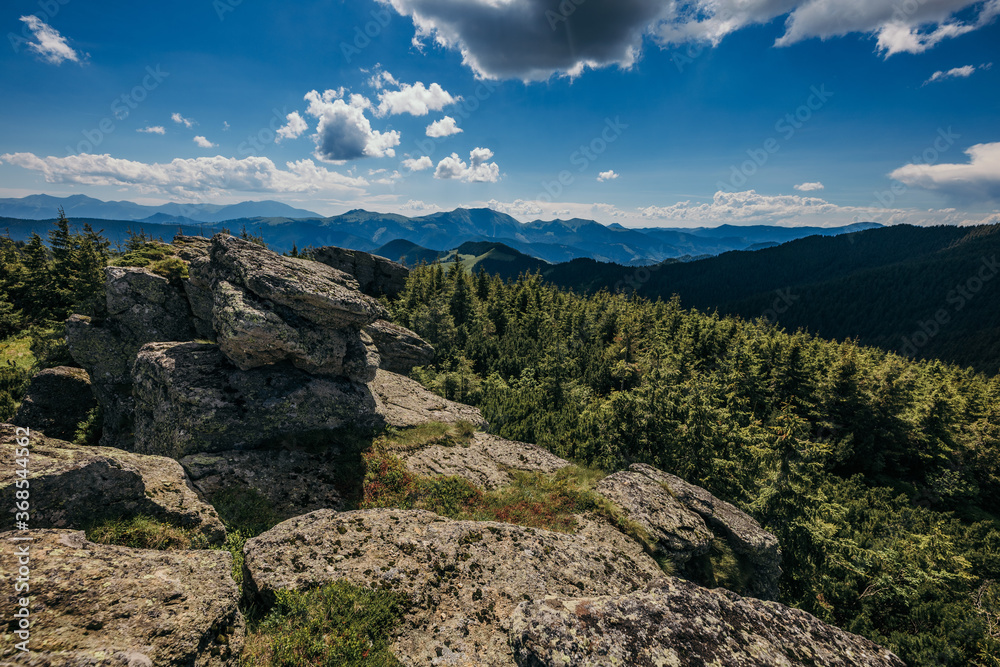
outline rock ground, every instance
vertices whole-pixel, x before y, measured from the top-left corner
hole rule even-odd
[[[25,536],[24,532],[0,534],[3,569],[8,574],[16,568],[15,545],[30,545],[30,610],[32,619],[29,657],[18,656],[10,624],[3,624],[0,660],[17,665],[116,665],[142,667],[168,665],[202,667],[235,667],[244,638],[244,622],[237,605],[241,592],[231,576],[232,555],[225,551],[150,551],[89,543],[81,531],[33,530],[27,533],[32,542],[12,542],[12,538]],[[16,609],[18,596],[12,584],[0,595],[6,614]]]

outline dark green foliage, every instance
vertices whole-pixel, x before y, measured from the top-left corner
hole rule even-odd
[[[252,537],[257,536],[275,526],[281,520],[271,501],[252,488],[246,487],[224,489],[214,494],[210,500],[211,504],[215,507],[221,519],[229,530],[234,530]]]
[[[249,633],[241,662],[245,665],[268,665],[272,667],[298,667],[302,665],[314,665],[324,667],[392,667],[400,665],[390,650],[392,632],[401,619],[408,605],[407,598],[395,592],[362,588],[341,580],[308,591],[278,591],[276,604],[267,617]]]
[[[23,369],[11,363],[0,363],[0,422],[10,422],[13,418],[17,409],[17,405],[27,388],[29,380],[29,374]]]
[[[88,540],[97,543],[122,546],[139,549],[172,550],[203,549],[208,547],[206,538],[200,534],[145,516],[138,516],[125,519],[104,521],[87,527],[85,531]]]
[[[405,291],[392,306],[396,321],[417,331],[438,349],[439,365],[418,370],[413,376],[438,393],[477,404],[499,436],[539,443],[561,456],[611,471],[642,461],[674,473],[747,510],[780,539],[784,554],[782,600],[889,646],[910,664],[963,665],[998,651],[997,639],[984,619],[998,612],[995,599],[980,595],[981,612],[975,610],[974,594],[988,581],[1000,580],[1000,538],[994,513],[1000,504],[1000,379],[935,362],[917,362],[851,343],[831,343],[803,333],[789,335],[762,321],[748,322],[684,310],[678,300],[663,302],[601,292],[586,297],[546,286],[539,275],[512,281],[445,273],[438,265],[415,269]],[[741,575],[721,551],[711,564],[713,577],[738,581]]]

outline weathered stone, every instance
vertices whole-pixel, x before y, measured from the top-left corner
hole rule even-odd
[[[377,406],[377,410],[387,425],[398,427],[414,426],[433,421],[452,423],[460,421],[467,421],[479,428],[486,428],[488,424],[477,408],[447,400],[434,394],[412,379],[379,369],[374,380],[368,385],[374,396]]]
[[[707,554],[714,536],[700,517],[689,510],[661,485],[645,475],[629,470],[612,474],[600,481],[595,488],[597,492],[616,503],[626,512],[628,518],[644,528],[657,545],[657,552],[682,566],[694,557]]]
[[[102,407],[103,429],[102,444],[109,446],[130,447],[132,435],[131,365],[140,347],[149,342],[193,339],[195,332],[187,300],[179,284],[141,268],[127,267],[106,267],[105,272],[105,308],[100,317],[92,319],[73,314],[66,323],[68,348],[75,361],[89,372],[95,396]]]
[[[52,437],[71,441],[75,436],[78,424],[87,418],[89,412],[97,406],[87,371],[78,368],[58,367],[41,371],[32,378],[26,394],[13,420],[14,425],[27,427],[43,432]]]
[[[459,476],[481,488],[491,490],[510,485],[512,481],[508,470],[551,473],[571,464],[536,445],[508,440],[477,431],[468,447],[435,445],[409,452],[402,452],[398,454],[412,473],[425,476]]]
[[[331,246],[317,248],[312,255],[315,260],[351,275],[355,277],[364,293],[374,297],[385,296],[395,298],[404,288],[409,271],[405,266],[385,258],[367,253]]]
[[[383,320],[379,320],[363,328],[370,335],[380,355],[380,367],[385,370],[403,375],[409,374],[414,367],[428,365],[433,361],[435,352],[433,347],[413,332],[405,328]]]
[[[716,498],[706,490],[691,484],[676,476],[643,464],[634,464],[629,470],[644,475],[656,482],[667,486],[678,501],[703,518],[710,528],[724,537],[737,556],[747,564],[746,570],[750,576],[744,594],[774,601],[778,596],[778,586],[781,573],[781,560],[780,545],[776,537],[762,528],[757,521],[731,504]]]
[[[663,575],[653,560],[617,531],[566,534],[493,522],[452,521],[422,510],[370,510],[341,513],[322,510],[287,521],[248,542],[244,550],[246,586],[267,605],[279,589],[300,589],[342,579],[367,587],[387,587],[406,595],[412,602],[392,650],[405,665],[449,664],[512,665],[512,657],[507,638],[510,614],[520,601],[552,595],[605,595],[630,593]]]
[[[366,386],[341,378],[312,376],[284,363],[243,372],[230,363],[216,345],[193,343],[156,343],[145,346],[139,353],[134,366],[135,428],[135,451],[178,458],[195,453],[258,448],[283,435],[329,430],[347,426],[374,427],[384,423],[376,413],[376,401]]]
[[[212,268],[220,278],[248,290],[261,299],[271,302],[276,307],[284,307],[295,316],[327,328],[360,327],[387,316],[385,309],[375,300],[359,291],[357,281],[349,275],[320,263],[297,258],[284,257],[251,242],[221,234],[213,237],[211,255]]]
[[[252,489],[269,501],[277,516],[283,520],[321,509],[344,509],[344,496],[351,484],[360,481],[347,479],[344,474],[345,454],[335,443],[321,450],[290,449],[294,444],[294,437],[282,443],[283,449],[235,450],[190,455],[179,460],[200,497],[209,501],[220,491],[232,489]]]
[[[112,448],[82,446],[47,437],[39,432],[29,430],[30,464],[26,479],[30,482],[31,517],[30,526],[38,528],[67,528],[82,529],[95,522],[128,518],[144,515],[200,533],[211,543],[222,543],[225,539],[225,530],[214,508],[201,501],[187,482],[184,471],[176,461],[158,456],[144,456]],[[7,507],[14,507],[17,477],[7,475],[0,479],[0,501]],[[0,441],[12,451],[23,431],[16,432],[13,425],[0,424]]]
[[[738,595],[722,589],[710,590],[670,577],[637,592],[616,596],[584,597],[562,596],[522,603],[512,615],[511,642],[518,665],[525,667],[593,667],[613,665],[699,667],[710,664],[720,667],[755,667],[761,665],[811,665],[826,667],[870,666],[904,667],[900,658],[868,640],[829,626],[803,611]]]
[[[176,256],[187,262],[190,262],[196,259],[209,257],[211,245],[211,240],[205,237],[176,234],[171,243],[175,250]]]
[[[17,651],[13,624],[4,623],[0,659],[3,664],[61,666],[106,665],[135,666],[188,665],[195,667],[224,667],[237,664],[244,639],[244,622],[237,606],[241,591],[231,577],[232,554],[222,550],[152,551],[89,543],[81,531],[31,530],[31,543],[12,541],[27,534],[23,532],[1,533],[3,569],[7,574],[17,569],[16,546],[30,545],[30,654]],[[0,597],[7,614],[13,614],[22,595],[11,584]]]

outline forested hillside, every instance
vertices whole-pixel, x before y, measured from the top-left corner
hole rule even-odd
[[[809,237],[764,250],[733,252],[695,262],[665,264],[640,269],[581,260],[559,265],[544,273],[546,280],[560,286],[591,291],[602,289],[632,291],[652,299],[679,295],[683,306],[753,319],[763,317],[791,331],[802,329],[832,340],[857,339],[860,343],[922,359],[940,359],[992,373],[1000,371],[1000,281],[992,281],[1000,269],[1000,224],[973,228],[896,226],[833,237]]]
[[[781,600],[885,645],[913,665],[996,665],[1000,649],[997,625],[1000,601],[1000,539],[995,510],[1000,504],[1000,380],[937,362],[918,362],[855,344],[828,342],[803,333],[788,335],[765,323],[711,316],[683,309],[678,300],[653,301],[602,292],[586,297],[545,285],[540,275],[512,282],[429,266],[416,270],[394,309],[397,321],[429,339],[439,350],[439,365],[416,372],[416,377],[445,396],[480,406],[498,435],[540,443],[559,455],[614,471],[634,462],[647,462],[687,478],[749,511],[782,541],[785,573]]]

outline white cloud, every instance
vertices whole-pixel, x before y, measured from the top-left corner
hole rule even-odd
[[[619,179],[620,175],[612,170],[607,170],[609,171],[600,172],[597,178],[597,182],[604,182]]]
[[[440,111],[446,106],[453,104],[462,98],[453,96],[442,88],[438,83],[432,83],[427,87],[419,81],[412,85],[403,83],[391,81],[398,86],[398,90],[383,90],[378,93],[379,104],[376,112],[378,116],[397,115],[406,113],[415,116],[425,116],[431,111]]]
[[[305,98],[309,103],[306,113],[320,120],[314,137],[316,144],[316,158],[335,163],[367,157],[395,157],[394,147],[400,144],[400,133],[396,131],[381,132],[373,130],[364,111],[373,109],[371,102],[362,95],[352,94],[345,100],[346,90],[342,88],[335,90],[326,90],[322,95],[314,90],[306,94]]]
[[[198,146],[202,148],[213,148],[218,146],[209,140],[205,136],[198,135],[193,138],[194,143]]]
[[[610,66],[631,67],[641,55],[644,36],[649,35],[663,47],[692,42],[718,43],[729,34],[784,18],[784,33],[775,41],[778,47],[814,38],[824,39],[852,34],[872,35],[877,39],[877,49],[885,55],[924,52],[943,41],[984,27],[1000,13],[1000,0],[748,0],[512,0],[378,0],[413,20],[416,29],[415,42],[419,45],[426,41],[460,52],[464,63],[480,77],[544,80],[554,75],[578,76],[586,69]]]
[[[826,189],[822,182],[806,182],[793,186],[795,190],[805,192],[820,191]]]
[[[426,136],[434,138],[441,138],[451,136],[463,132],[463,130],[457,126],[455,119],[449,116],[445,117],[428,125],[426,129]]]
[[[434,166],[433,162],[429,156],[422,156],[419,158],[409,158],[402,161],[402,166],[411,172],[415,172],[433,168]]]
[[[20,21],[24,22],[36,41],[28,41],[27,46],[43,60],[51,64],[58,65],[65,61],[80,62],[80,56],[68,43],[66,39],[56,30],[35,15],[20,16]]]
[[[477,147],[470,152],[470,160],[469,164],[460,159],[457,153],[443,159],[438,164],[434,176],[435,178],[445,180],[460,180],[466,182],[497,182],[500,178],[499,168],[497,164],[489,161],[494,155],[492,151],[486,148]]]
[[[279,143],[283,139],[296,139],[308,130],[308,124],[296,110],[286,116],[287,124],[277,129],[275,143]]]
[[[486,203],[487,208],[513,216],[522,217],[539,216],[543,214],[543,209],[537,203],[518,199],[513,202],[507,203],[501,202],[495,199],[492,199]]]
[[[401,208],[414,211],[435,211],[440,210],[440,207],[434,204],[428,204],[420,200],[413,200],[411,199],[404,204]]]
[[[119,186],[136,189],[143,193],[159,193],[183,196],[195,196],[201,194],[224,194],[230,191],[284,193],[343,192],[360,193],[368,183],[365,179],[349,176],[328,170],[308,159],[285,163],[285,169],[278,168],[269,158],[255,156],[239,159],[220,156],[185,159],[177,158],[168,163],[146,163],[100,155],[81,154],[64,157],[39,157],[31,153],[0,154],[0,160],[42,174],[47,183],[67,183],[97,186]]]
[[[184,117],[179,113],[176,112],[171,115],[171,120],[175,123],[179,124],[183,124],[185,127],[190,128],[196,123],[192,120]]]
[[[231,127],[228,121],[224,121],[223,124],[223,132],[228,131],[232,128]]]
[[[908,186],[938,192],[954,199],[973,202],[978,201],[1000,201],[1000,142],[973,145],[964,152],[970,157],[968,164],[908,164],[893,171],[888,175]]]
[[[140,133],[145,133],[163,135],[166,133],[164,126],[146,126],[148,127],[136,129]]]
[[[978,67],[971,65],[953,68],[946,71],[935,71],[924,83],[924,85],[935,82],[952,78],[968,78],[978,69],[988,70],[992,67],[992,63],[986,63]]]

